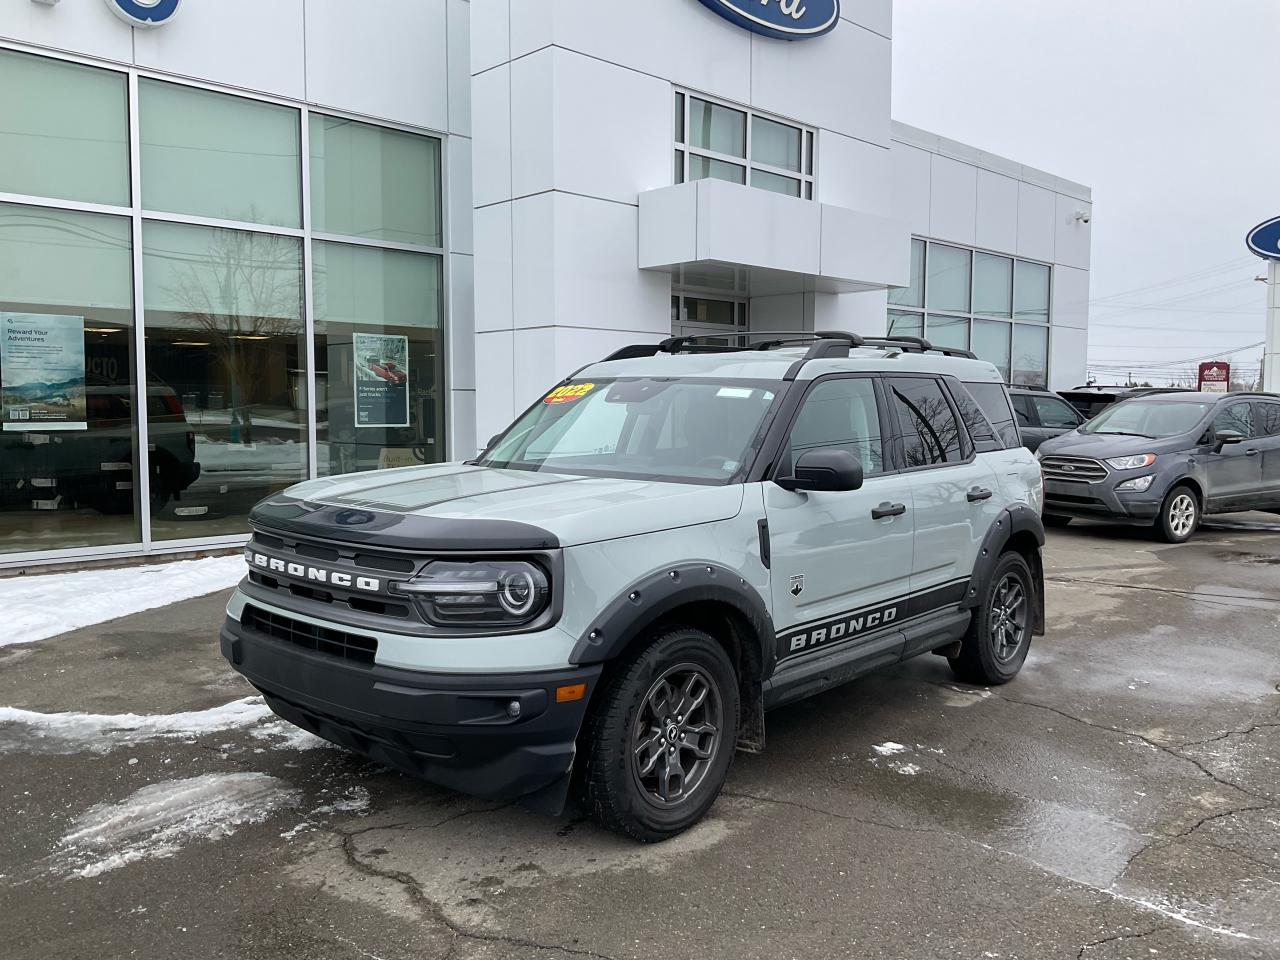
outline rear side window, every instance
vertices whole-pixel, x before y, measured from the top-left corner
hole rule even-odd
[[[1268,436],[1275,436],[1280,435],[1280,403],[1266,402],[1258,405],[1261,416],[1261,434]]]
[[[1073,428],[1078,425],[1079,419],[1072,408],[1066,402],[1050,396],[1034,396],[1029,398],[1035,407],[1041,426],[1048,428]]]
[[[974,398],[1006,448],[1013,448],[1021,445],[1009,396],[1006,389],[1002,384],[990,382],[969,382],[964,385]]]
[[[1018,426],[1025,427],[1033,427],[1037,425],[1031,404],[1029,398],[1024,395],[1017,395],[1012,398],[1017,416]]]
[[[937,380],[922,378],[891,378],[887,381],[892,396],[903,441],[905,465],[910,468],[964,461],[968,457],[970,442]]]

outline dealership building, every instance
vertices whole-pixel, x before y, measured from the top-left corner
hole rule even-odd
[[[388,0],[356,5],[300,0],[5,0],[0,22],[0,568],[206,549],[242,543],[254,501],[307,477],[465,458],[558,379],[621,346],[684,333],[732,341],[748,331],[834,330],[919,336],[991,359],[1012,382],[1067,387],[1086,380],[1091,200],[1086,186],[891,120],[892,0],[648,0]]]

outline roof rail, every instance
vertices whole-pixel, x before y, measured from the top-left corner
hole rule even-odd
[[[864,341],[864,345],[888,349],[898,349],[908,353],[925,353],[934,352],[950,357],[959,357],[969,359],[979,359],[974,353],[966,349],[960,348],[939,346],[926,339],[917,337],[893,335],[879,338],[871,338]]]

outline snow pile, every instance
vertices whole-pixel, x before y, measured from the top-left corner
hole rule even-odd
[[[273,748],[285,750],[304,750],[324,748],[339,749],[333,744],[302,729],[286,721],[279,720],[255,728],[249,732],[255,738],[266,742]]]
[[[117,748],[156,740],[189,739],[211,733],[254,727],[271,714],[261,697],[246,698],[206,710],[164,715],[61,713],[47,714],[0,706],[0,751],[22,749],[58,754],[85,752],[105,754]]]
[[[192,841],[221,839],[232,835],[239,827],[264,821],[280,809],[297,804],[297,793],[276,778],[260,773],[210,774],[187,779],[159,783],[142,788],[121,802],[95,805],[76,820],[71,831],[60,840],[57,854],[69,871],[80,877],[94,877],[141,860],[171,857]]]
[[[5,611],[4,629],[0,634],[0,647],[33,642],[88,626],[231,588],[245,575],[244,557],[238,555],[152,565],[0,579],[0,609]]]
[[[905,752],[908,748],[902,744],[893,741],[889,741],[882,744],[874,745],[872,749],[881,757],[896,755]]]

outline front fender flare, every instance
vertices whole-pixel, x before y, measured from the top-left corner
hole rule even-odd
[[[1038,547],[1031,566],[1036,588],[1035,634],[1043,635],[1045,624],[1043,567],[1039,557],[1039,549],[1044,546],[1046,539],[1045,530],[1041,516],[1027,504],[1017,503],[1006,508],[989,529],[979,551],[966,595],[964,606],[972,609],[978,606],[985,594],[998,559],[1014,536],[1030,534]]]
[[[571,664],[582,665],[607,661],[619,656],[638,635],[672,611],[687,604],[712,602],[727,605],[741,615],[758,639],[762,677],[770,676],[776,663],[774,624],[764,600],[756,589],[733,570],[711,563],[685,563],[668,566],[647,576],[620,593],[592,619],[590,626],[582,633],[569,657]]]

